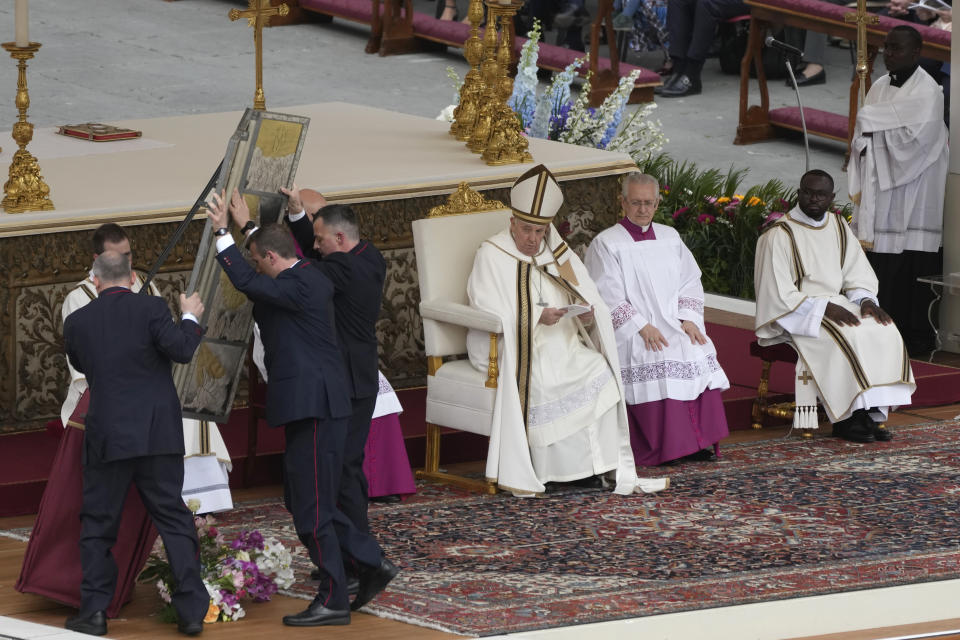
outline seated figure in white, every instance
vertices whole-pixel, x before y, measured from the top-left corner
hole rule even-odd
[[[620,374],[625,393],[634,458],[638,465],[651,466],[682,460],[716,461],[720,440],[729,434],[721,394],[729,385],[704,326],[704,294],[697,262],[676,231],[671,227],[652,222],[660,200],[657,179],[635,171],[623,177],[621,203],[624,218],[595,237],[584,261],[610,311],[620,360]]]
[[[626,414],[619,381],[616,345],[607,309],[584,265],[550,224],[563,201],[562,191],[550,172],[541,165],[523,174],[513,185],[510,196],[513,215],[509,227],[481,244],[467,286],[471,306],[500,316],[504,330],[500,344],[500,369],[487,467],[488,477],[516,495],[534,495],[545,491],[547,483],[575,482],[588,486],[599,486],[609,471],[614,480],[616,493],[629,494],[636,489],[655,490],[666,487],[664,480],[638,481],[630,448]],[[470,360],[480,371],[488,371],[489,334],[471,329],[466,339]]]
[[[798,352],[795,425],[802,428],[816,428],[816,403],[819,398],[833,427],[833,435],[856,442],[890,441],[892,434],[882,426],[891,407],[908,404],[916,387],[903,339],[888,314],[877,303],[877,278],[859,242],[841,215],[828,211],[835,195],[833,178],[822,170],[810,170],[801,178],[798,205],[760,234],[755,259],[755,285],[757,300],[755,327],[761,346],[788,341]]]

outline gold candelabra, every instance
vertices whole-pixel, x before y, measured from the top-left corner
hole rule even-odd
[[[513,80],[508,73],[511,62],[512,48],[510,33],[510,25],[512,21],[512,15],[501,15],[501,27],[500,42],[497,53],[497,66],[499,73],[496,89],[496,102],[491,127],[491,133],[482,155],[483,160],[489,165],[499,165],[532,162],[532,155],[527,151],[528,141],[524,135],[520,121],[513,109],[507,104],[513,90]]]
[[[450,128],[450,134],[454,136],[459,140],[465,142],[469,140],[478,114],[480,97],[483,92],[483,81],[481,77],[480,65],[484,55],[484,45],[479,35],[479,26],[483,19],[484,13],[482,0],[471,0],[469,5],[468,16],[471,27],[470,35],[464,45],[464,56],[471,66],[460,89],[460,95],[458,104],[454,111],[454,120]]]
[[[512,23],[513,17],[522,4],[521,0],[486,0],[487,18],[485,33],[481,42],[478,33],[482,12],[480,0],[472,0],[470,6],[471,36],[465,45],[471,68],[461,89],[461,104],[455,112],[455,120],[450,133],[464,141],[472,152],[481,154],[487,164],[496,165],[527,162],[533,160],[527,150],[528,144],[516,115],[507,103],[512,92],[513,80],[508,76],[512,61],[513,38]]]
[[[27,111],[30,104],[26,76],[27,60],[32,59],[40,47],[41,43],[31,42],[26,46],[18,46],[14,43],[9,42],[1,44],[18,63],[17,93],[15,103],[19,112],[19,119],[12,127],[12,136],[19,148],[14,154],[9,170],[9,177],[4,186],[4,196],[1,206],[9,213],[55,209],[49,197],[50,189],[41,176],[38,160],[25,149],[33,136],[33,125],[27,121]]]
[[[496,22],[493,18],[493,12],[488,10],[487,25],[483,39],[483,57],[480,67],[480,75],[482,83],[481,90],[478,100],[478,107],[475,121],[471,129],[467,145],[472,152],[479,154],[483,152],[490,135],[493,112],[495,108],[497,79],[499,72],[496,56],[497,44]]]

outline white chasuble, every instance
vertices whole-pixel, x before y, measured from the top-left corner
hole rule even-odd
[[[730,384],[717,360],[715,347],[708,337],[705,345],[695,344],[683,330],[681,322],[689,319],[706,335],[703,317],[704,293],[700,279],[701,273],[692,255],[673,228],[653,223],[655,239],[635,241],[621,224],[616,224],[597,235],[586,254],[585,263],[611,313],[612,323],[616,336],[621,378],[627,403],[631,405],[666,399],[695,400],[707,389],[728,389]],[[638,331],[649,323],[662,333],[668,344],[662,351],[648,350]]]
[[[763,232],[758,241],[755,263],[755,286],[757,298],[756,333],[762,346],[788,341],[793,344],[812,376],[831,423],[844,419],[856,409],[883,408],[908,403],[916,386],[901,336],[894,323],[884,326],[872,318],[861,316],[859,304],[850,301],[844,293],[858,291],[857,298],[876,296],[877,279],[852,231],[840,216],[828,213],[819,227],[797,219],[811,220],[796,209]],[[860,326],[840,326],[823,315],[827,301],[844,307],[860,319]]]
[[[500,344],[499,376],[486,470],[487,478],[517,495],[533,495],[544,492],[544,482],[572,480],[616,470],[616,493],[629,494],[636,490],[657,490],[665,487],[663,480],[638,481],[630,446],[628,425],[617,374],[616,347],[608,311],[581,261],[551,228],[543,250],[535,259],[518,252],[508,230],[493,236],[479,247],[468,283],[468,295],[471,306],[500,315],[504,329]],[[538,324],[543,307],[561,307],[573,303],[594,305],[596,321],[589,328],[569,314],[552,326]],[[485,332],[469,331],[466,342],[472,364],[486,372],[490,337]]]
[[[948,132],[943,121],[944,103],[942,88],[919,66],[900,88],[891,86],[889,75],[881,77],[871,88],[857,117],[848,170],[849,194],[855,205],[852,225],[856,235],[870,250],[881,253],[900,253],[905,250],[936,252],[942,244],[942,220],[948,159]]]

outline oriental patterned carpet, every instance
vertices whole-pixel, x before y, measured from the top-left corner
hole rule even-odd
[[[480,496],[437,485],[419,485],[419,493],[401,505],[371,505],[371,524],[388,555],[401,567],[401,573],[367,609],[374,614],[461,634],[482,636],[754,602],[960,577],[960,429],[955,421],[896,428],[893,442],[860,445],[826,437],[768,441],[727,446],[721,462],[689,464],[645,471],[646,475],[671,475],[672,488],[658,494],[621,497],[602,490],[571,489],[539,499],[517,499],[508,495]],[[309,563],[292,530],[290,519],[277,500],[247,503],[218,519],[225,530],[254,527],[278,536],[294,550],[298,582],[290,594],[310,599]]]
[[[420,485],[420,493],[401,505],[371,505],[371,524],[388,555],[402,568],[401,573],[367,609],[375,614],[456,633],[479,636],[958,577],[960,573],[960,430],[954,421],[897,428],[893,442],[861,445],[826,437],[767,441],[727,446],[720,463],[694,463],[646,471],[647,475],[671,475],[672,488],[659,494],[623,497],[599,490],[573,489],[538,499],[517,499],[508,495],[480,496],[433,484]],[[272,531],[297,549],[297,579],[305,580],[310,567],[291,530],[289,517],[278,502],[249,503],[220,520],[228,528],[253,526]],[[303,580],[293,588],[293,595],[312,597],[312,586]]]

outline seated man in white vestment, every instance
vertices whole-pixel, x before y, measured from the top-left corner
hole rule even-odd
[[[545,484],[577,482],[583,486],[599,486],[606,472],[615,472],[615,492],[628,495],[638,488],[649,491],[666,487],[664,480],[638,481],[630,447],[626,414],[619,382],[616,346],[608,311],[582,263],[550,224],[563,200],[561,188],[546,167],[540,165],[523,174],[512,187],[510,196],[513,215],[509,227],[481,244],[467,286],[471,306],[499,315],[504,329],[501,344],[499,377],[486,475],[517,495],[533,495],[545,491]],[[471,330],[466,338],[470,360],[480,371],[487,371],[489,334]]]
[[[936,81],[919,65],[922,37],[914,27],[902,25],[891,29],[884,42],[883,57],[888,73],[873,83],[857,115],[848,171],[850,196],[855,205],[851,228],[867,250],[867,256],[879,282],[878,304],[889,312],[904,338],[909,353],[914,356],[929,352],[935,347],[935,335],[926,314],[934,295],[928,285],[918,282],[917,277],[942,274],[942,245],[943,211],[948,160],[948,131],[944,123],[944,94]]]
[[[721,393],[730,383],[718,362],[714,345],[707,336],[703,318],[704,294],[696,261],[674,228],[652,222],[660,201],[658,181],[651,176],[635,172],[623,176],[621,204],[624,217],[616,224],[597,235],[586,252],[585,265],[610,311],[616,339],[635,463],[648,467],[682,459],[716,461],[720,440],[729,434]]]
[[[892,434],[882,425],[890,408],[909,403],[916,387],[904,343],[894,323],[876,302],[877,279],[854,233],[840,215],[828,211],[835,195],[833,178],[822,170],[811,170],[801,178],[798,205],[760,234],[755,259],[755,286],[757,301],[755,328],[761,346],[787,341],[798,351],[795,427],[816,428],[816,404],[818,397],[833,427],[833,435],[856,442],[890,441]]]
[[[233,505],[229,485],[229,472],[232,468],[232,462],[216,423],[185,418],[183,422],[185,452],[183,499],[197,513],[211,513],[232,509]],[[113,250],[131,256],[131,249],[127,234],[119,225],[108,223],[98,228],[93,235],[94,258],[105,250]],[[87,387],[85,376],[74,369],[68,361],[70,380],[67,396],[61,410],[61,421],[65,427]],[[63,318],[87,304],[98,295],[91,276],[79,283],[65,298],[62,309]],[[143,286],[143,277],[137,272],[137,281],[130,289],[137,294]],[[159,296],[160,292],[151,281],[149,294]]]

